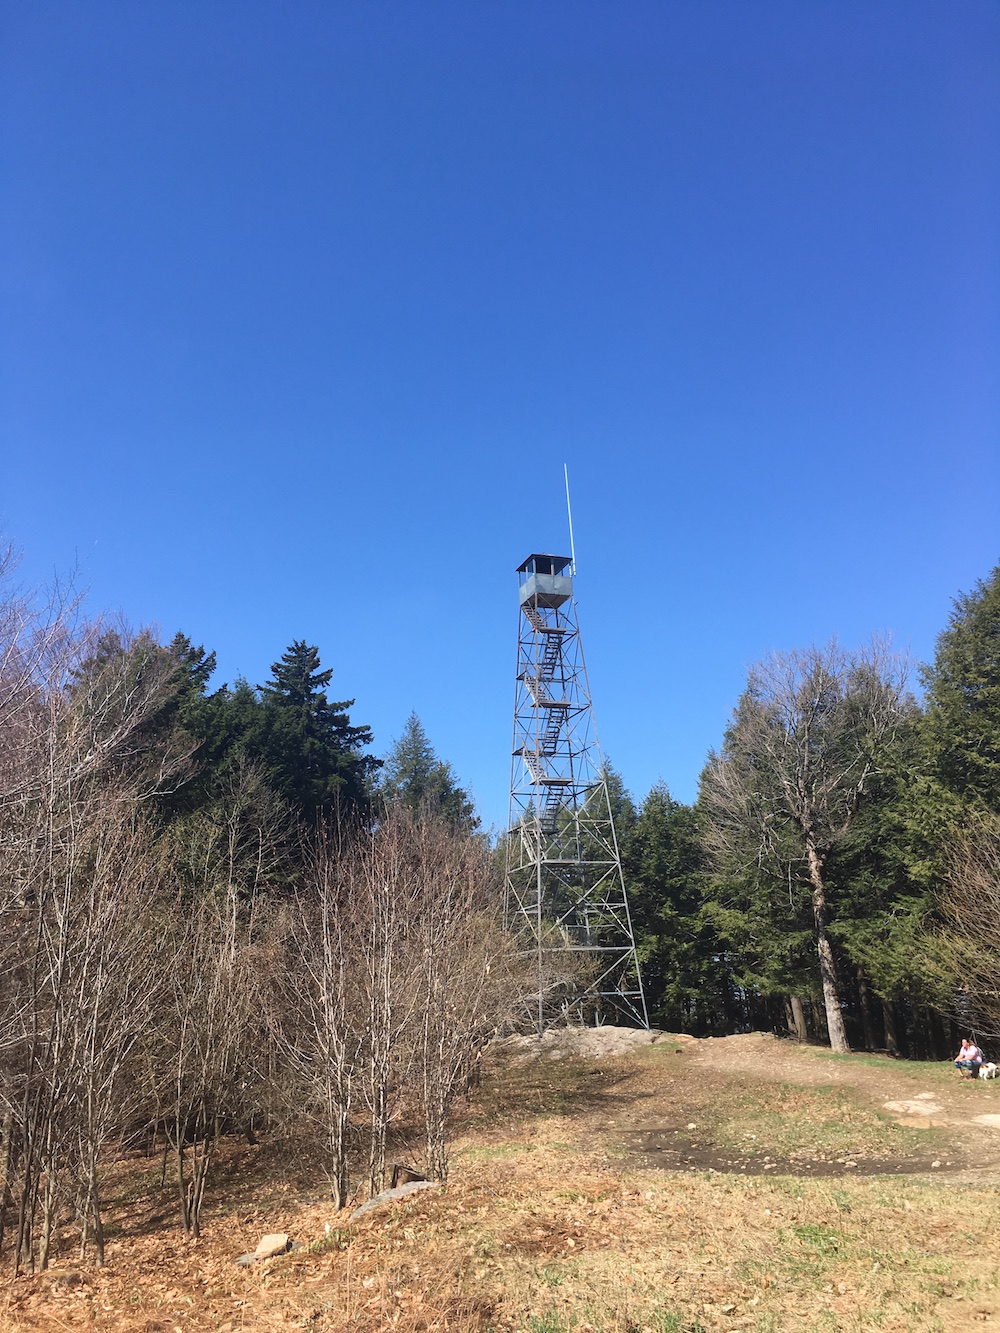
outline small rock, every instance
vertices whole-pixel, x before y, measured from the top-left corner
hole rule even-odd
[[[416,1181],[384,1192],[374,1197],[354,1210],[348,1220],[353,1221],[385,1203],[390,1203],[416,1192],[429,1189],[440,1189],[440,1183],[429,1181]]]
[[[941,1162],[939,1160],[935,1160],[931,1165],[933,1170],[941,1166]]]
[[[260,1261],[288,1251],[291,1245],[291,1237],[286,1233],[271,1233],[262,1237],[258,1244],[254,1253],[255,1260]]]
[[[908,1100],[887,1102],[883,1104],[883,1108],[898,1116],[913,1116],[917,1115],[929,1118],[941,1112],[941,1106],[931,1101],[926,1100],[922,1097]]]

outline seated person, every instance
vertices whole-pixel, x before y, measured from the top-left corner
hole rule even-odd
[[[971,1042],[967,1039],[963,1039],[960,1050],[954,1061],[956,1067],[963,1076],[976,1077],[980,1066],[983,1062],[983,1054],[976,1044]]]

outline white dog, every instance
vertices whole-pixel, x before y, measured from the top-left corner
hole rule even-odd
[[[996,1079],[998,1074],[998,1067],[996,1063],[992,1062],[987,1062],[980,1066],[978,1075],[980,1079],[984,1080],[991,1079]]]

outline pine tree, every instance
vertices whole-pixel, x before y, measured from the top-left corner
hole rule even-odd
[[[676,1031],[721,1027],[724,1021],[716,992],[720,967],[720,944],[712,923],[702,909],[702,860],[697,811],[672,799],[664,783],[656,783],[647,795],[623,840],[623,860],[649,1013],[657,1025]]]
[[[207,686],[216,668],[217,660],[215,652],[207,652],[202,645],[195,646],[189,637],[178,631],[168,646],[167,651],[177,664],[178,698],[182,709],[185,703],[203,698],[207,691]]]
[[[468,793],[459,786],[451,766],[438,758],[416,713],[412,712],[407,720],[402,734],[386,757],[380,791],[383,798],[388,803],[397,802],[416,813],[427,811],[440,816],[456,828],[471,832],[478,828],[479,821]]]
[[[885,1044],[891,1050],[908,1049],[907,1031],[925,1027],[927,1006],[946,1012],[950,998],[943,969],[937,961],[938,891],[932,859],[939,860],[939,852],[929,850],[930,828],[923,817],[936,807],[932,822],[940,831],[950,803],[928,800],[930,788],[920,769],[923,762],[923,717],[913,704],[858,807],[857,817],[843,842],[832,852],[828,870],[836,911],[830,929],[848,966],[866,1047],[881,1048],[872,996],[881,1002]]]
[[[995,812],[1000,811],[1000,565],[970,593],[957,596],[947,629],[938,637],[934,663],[924,671],[928,739],[934,772],[940,784],[967,804],[977,804]]]
[[[69,695],[73,702],[73,729],[87,754],[76,774],[114,771],[120,779],[127,775],[147,797],[154,798],[163,806],[190,778],[194,770],[191,758],[198,741],[182,726],[181,707],[187,691],[198,688],[191,683],[191,664],[179,660],[171,650],[160,645],[148,629],[133,635],[126,631],[106,630],[95,640],[92,651],[70,672]]]
[[[992,1017],[996,1014],[996,962],[985,942],[996,939],[1000,916],[995,893],[984,889],[995,884],[996,859],[993,854],[1000,809],[1000,565],[969,592],[957,596],[948,625],[937,641],[934,663],[923,672],[926,699],[923,764],[916,780],[907,786],[901,806],[906,821],[910,864],[932,893],[941,916],[935,959],[942,963],[940,985],[951,985],[952,1005],[966,1023],[975,1012]]]
[[[263,756],[267,770],[278,793],[309,823],[321,813],[331,811],[335,805],[347,812],[361,811],[369,799],[372,779],[381,761],[361,753],[373,741],[370,727],[351,725],[348,710],[355,700],[329,702],[325,691],[332,677],[332,669],[321,669],[318,649],[301,640],[293,642],[278,662],[272,664],[272,677],[261,689],[261,702],[264,712]]]

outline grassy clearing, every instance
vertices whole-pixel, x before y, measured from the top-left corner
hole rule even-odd
[[[953,1083],[957,1078],[952,1062],[937,1062],[933,1063],[891,1058],[880,1055],[858,1054],[842,1054],[819,1048],[806,1048],[810,1057],[815,1060],[828,1062],[850,1068],[873,1068],[885,1073],[895,1081],[919,1082],[924,1087]]]
[[[714,1140],[722,1146],[750,1153],[793,1159],[807,1157],[822,1160],[904,1157],[926,1150],[933,1136],[900,1125],[886,1115],[866,1107],[841,1086],[805,1087],[782,1083],[772,1087],[756,1085],[733,1089],[714,1115],[711,1127]]]
[[[637,1330],[662,1327],[812,1330],[816,1328],[897,1329],[967,1327],[963,1320],[994,1314],[998,1272],[994,1230],[1000,1217],[997,1194],[984,1201],[978,1191],[956,1190],[944,1197],[937,1186],[908,1181],[852,1180],[831,1187],[823,1182],[723,1177],[664,1177],[641,1172],[621,1182],[613,1195],[592,1186],[568,1208],[544,1189],[545,1177],[533,1172],[531,1179],[508,1184],[506,1227],[478,1237],[484,1267],[475,1278],[490,1298],[501,1299],[505,1318],[493,1326],[507,1329],[536,1327]],[[970,1251],[977,1255],[973,1270],[967,1262]]]

